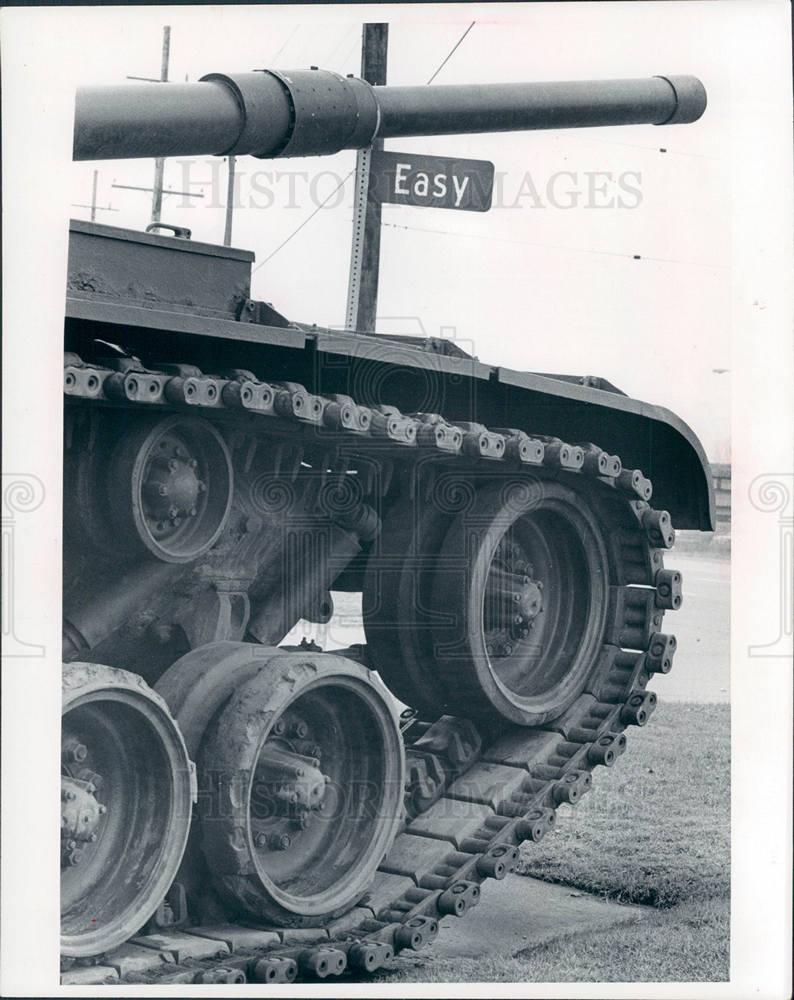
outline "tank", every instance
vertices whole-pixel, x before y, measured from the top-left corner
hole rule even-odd
[[[518,860],[520,847],[553,831],[557,807],[588,792],[594,767],[613,765],[626,748],[626,730],[646,724],[657,702],[648,682],[671,669],[676,639],[664,630],[663,615],[682,605],[681,574],[663,565],[678,528],[711,530],[715,505],[705,453],[691,429],[668,410],[630,398],[604,378],[522,372],[486,365],[446,340],[339,331],[302,323],[251,297],[252,252],[173,235],[74,221],[71,225],[65,325],[65,399],[61,891],[63,982],[240,983],[286,983],[387,967],[397,951],[427,946],[445,915],[462,916],[478,902],[483,882],[501,879]],[[212,154],[302,156],[365,148],[385,137],[697,120],[705,108],[705,90],[693,77],[654,77],[646,80],[432,87],[378,87],[318,70],[207,75],[199,84],[86,88],[77,93],[75,159]],[[340,650],[279,645],[298,621],[329,622],[336,594],[360,594],[365,642]]]

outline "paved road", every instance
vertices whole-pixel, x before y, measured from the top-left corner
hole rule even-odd
[[[665,630],[677,635],[678,645],[673,668],[669,675],[656,678],[653,686],[662,700],[693,702],[728,702],[730,683],[730,560],[670,554],[665,563],[682,571],[684,600],[680,610],[665,616]]]
[[[510,874],[501,883],[484,882],[480,904],[465,918],[442,917],[440,934],[427,956],[421,953],[417,961],[404,951],[398,965],[408,968],[413,964],[426,965],[428,960],[447,958],[512,956],[526,948],[555,940],[566,935],[597,930],[640,919],[645,915],[646,907],[622,905],[561,885],[552,884],[527,877]]]
[[[655,678],[653,686],[662,700],[693,702],[729,702],[730,592],[730,560],[697,555],[671,554],[666,561],[669,566],[680,569],[683,575],[684,601],[680,611],[666,614],[665,629],[677,636],[678,645],[673,671],[668,675]],[[336,614],[329,624],[323,627],[302,621],[283,642],[298,644],[303,636],[313,638],[325,649],[340,648],[365,641],[361,621],[358,595],[339,594],[335,596]]]

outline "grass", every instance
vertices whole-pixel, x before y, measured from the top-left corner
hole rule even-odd
[[[730,887],[730,780],[729,705],[661,704],[647,728],[628,730],[628,752],[610,771],[599,767],[594,774],[593,791],[572,811],[560,817],[559,830],[538,845],[524,844],[518,872],[553,882],[558,882],[619,901],[666,908],[688,900],[728,895]]]
[[[524,844],[517,872],[625,903],[644,904],[635,921],[596,931],[570,935],[505,956],[496,955],[474,958],[434,959],[432,952],[398,960],[398,969],[379,978],[388,982],[561,982],[726,981],[729,976],[730,807],[729,795],[730,720],[728,705],[661,704],[647,729],[629,731],[628,753],[611,769],[597,768],[592,792],[574,809],[565,806],[557,830],[538,845]],[[477,921],[476,909],[467,919]]]
[[[570,935],[509,956],[496,955],[479,958],[433,958],[432,953],[398,961],[402,968],[394,973],[378,976],[379,981],[392,983],[429,982],[537,982],[720,982],[729,980],[728,926],[730,905],[727,897],[682,903],[672,909],[651,911],[635,921],[596,932]]]

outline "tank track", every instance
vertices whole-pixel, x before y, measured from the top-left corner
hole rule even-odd
[[[383,460],[429,452],[476,467],[494,463],[554,476],[590,478],[614,509],[615,530],[610,542],[616,552],[623,585],[611,588],[608,638],[587,688],[561,717],[539,728],[507,727],[494,742],[470,720],[443,716],[432,723],[408,717],[402,730],[408,764],[407,821],[378,869],[374,884],[354,909],[324,928],[304,929],[231,924],[173,929],[133,940],[151,949],[151,967],[132,966],[123,946],[112,954],[73,962],[63,971],[62,983],[284,983],[352,972],[363,975],[388,965],[399,950],[419,950],[435,939],[443,916],[464,916],[478,901],[484,882],[502,879],[518,860],[520,844],[539,841],[554,827],[556,809],[563,803],[575,804],[591,787],[594,768],[612,765],[626,748],[626,728],[645,725],[656,705],[656,694],[646,689],[651,676],[670,671],[676,638],[661,633],[663,611],[681,607],[681,574],[664,568],[662,550],[673,546],[674,534],[668,513],[650,508],[651,484],[638,470],[623,470],[619,459],[594,446],[531,437],[518,430],[491,431],[477,424],[450,424],[436,414],[405,415],[393,407],[364,407],[345,396],[318,397],[296,383],[262,383],[245,371],[218,379],[189,368],[145,369],[138,363],[106,368],[84,364],[77,355],[67,355],[65,369],[66,401],[152,409],[194,408],[204,416],[251,420],[250,428],[295,440],[297,431],[313,446],[344,444],[362,454],[373,451]]]

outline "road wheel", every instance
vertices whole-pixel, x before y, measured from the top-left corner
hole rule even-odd
[[[608,524],[601,520],[585,494],[554,480],[533,480],[529,484],[496,482],[479,489],[473,506],[452,521],[441,548],[430,599],[431,610],[448,622],[434,631],[432,654],[449,711],[488,719],[499,718],[526,725],[540,725],[560,715],[583,690],[604,642],[609,600]]]
[[[201,843],[209,871],[222,898],[235,912],[289,926],[317,926],[352,907],[367,889],[377,866],[390,846],[400,821],[404,778],[404,762],[399,727],[388,695],[363,666],[334,654],[286,653],[270,657],[266,667],[239,688],[206,732],[200,759],[200,774],[210,780],[209,806],[200,816]]]
[[[98,664],[73,662],[63,666],[61,817],[61,949],[65,957],[94,956],[117,946],[138,931],[162,901],[176,874],[188,837],[193,795],[192,767],[181,735],[164,701],[135,674]]]

